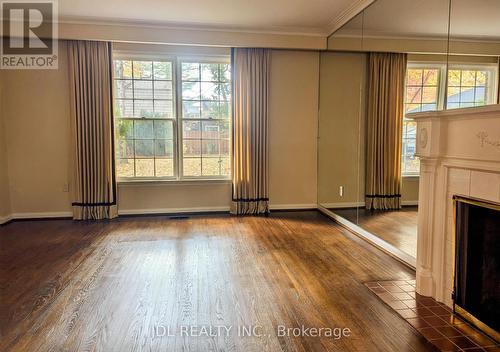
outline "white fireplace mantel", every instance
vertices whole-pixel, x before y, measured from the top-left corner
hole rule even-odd
[[[410,114],[407,116],[417,121],[417,142],[416,153],[421,161],[419,195],[417,254],[417,292],[426,296],[431,296],[440,301],[450,305],[453,286],[454,249],[455,245],[453,231],[453,195],[458,195],[491,201],[500,203],[500,104],[482,107]]]

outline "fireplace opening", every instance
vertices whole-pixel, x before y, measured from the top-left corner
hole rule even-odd
[[[496,340],[500,341],[500,212],[500,204],[456,196],[454,200],[455,208],[455,271],[453,300],[455,313],[461,316]]]

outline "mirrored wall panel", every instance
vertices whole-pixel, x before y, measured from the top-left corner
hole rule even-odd
[[[320,100],[318,160],[318,199],[321,207],[328,210],[338,219],[378,238],[393,252],[411,264],[416,256],[419,176],[419,162],[415,154],[416,124],[405,116],[410,113],[443,109],[445,105],[448,55],[448,36],[450,5],[449,0],[378,0],[328,38],[328,51],[321,54],[320,77]]]
[[[318,159],[319,171],[318,176],[319,202],[325,209],[349,208],[353,209],[354,222],[357,216],[356,208],[362,203],[363,195],[362,185],[359,181],[360,169],[364,167],[363,156],[360,149],[362,137],[365,93],[366,85],[366,54],[362,50],[363,39],[362,16],[358,15],[341,29],[349,32],[346,38],[339,39],[342,43],[343,49],[322,52],[320,58],[320,103],[319,120]]]

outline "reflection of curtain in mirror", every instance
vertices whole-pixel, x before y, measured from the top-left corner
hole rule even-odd
[[[385,53],[370,53],[368,77],[369,81],[368,99],[366,187],[366,209],[399,209],[401,205],[401,160],[402,138],[402,123],[404,104],[404,90],[407,58],[407,54]]]
[[[268,213],[268,89],[269,81],[270,49],[243,49],[237,48],[232,50],[233,92],[233,169],[232,200],[231,214],[255,214]]]

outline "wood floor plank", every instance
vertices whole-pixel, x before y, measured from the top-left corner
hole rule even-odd
[[[369,232],[377,236],[388,243],[413,257],[416,257],[417,241],[417,232],[418,210],[418,206],[405,206],[399,210],[368,210],[364,208],[359,208],[329,209],[333,212],[358,225]]]
[[[414,272],[316,212],[278,212],[268,217],[195,216],[188,219],[170,219],[165,217],[123,218],[108,222],[38,221],[16,222],[0,228],[1,286],[0,317],[1,351],[316,351],[427,351],[433,349],[413,328],[371,293],[362,283],[369,281],[401,279],[414,279]],[[350,328],[351,336],[342,338],[299,336],[279,336],[278,326],[289,328]],[[185,326],[216,333],[197,336],[186,336],[180,332]],[[243,327],[256,327],[261,336],[237,336]],[[170,329],[171,337],[158,334],[160,328]],[[222,327],[232,328],[227,335]]]

